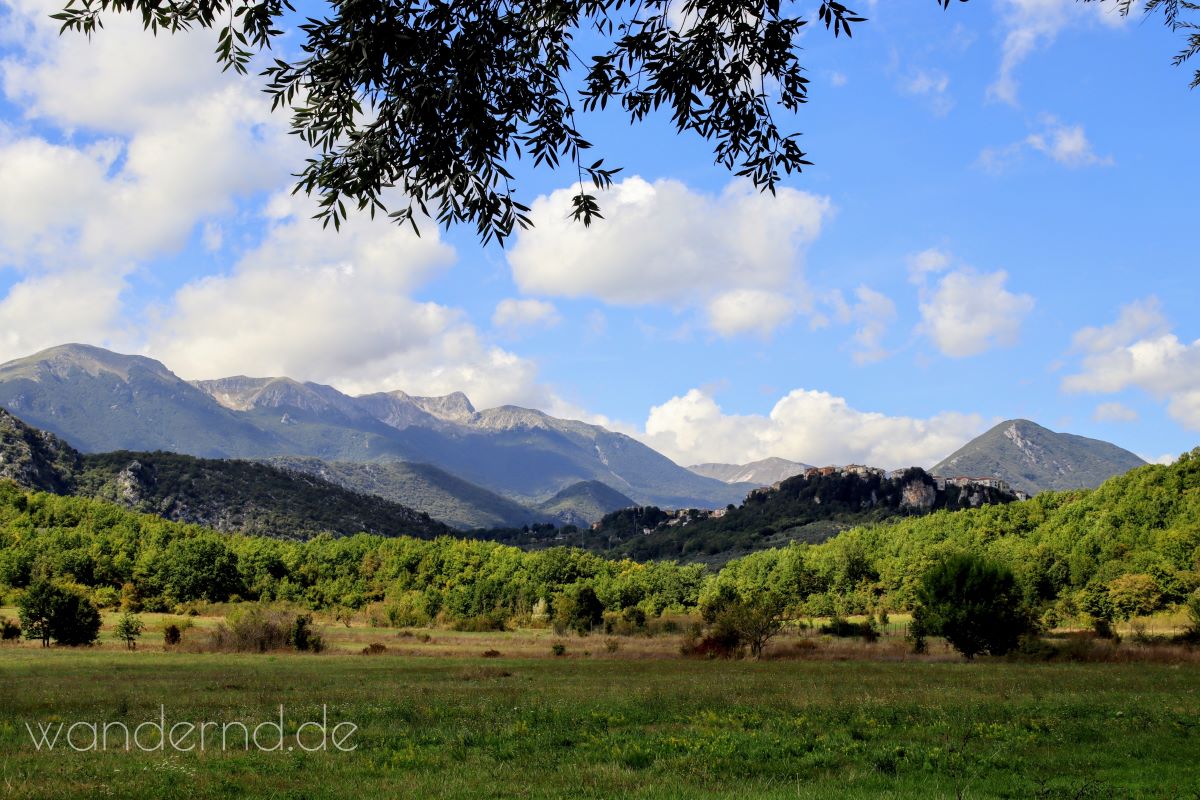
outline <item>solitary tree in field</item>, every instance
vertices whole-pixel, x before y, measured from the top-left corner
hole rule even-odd
[[[44,648],[48,647],[52,639],[59,644],[74,646],[92,644],[98,636],[100,627],[100,617],[98,609],[88,598],[76,592],[40,579],[29,586],[18,602],[18,606],[22,629],[28,639],[40,639]]]
[[[115,628],[115,633],[117,637],[126,643],[127,649],[136,649],[137,641],[144,631],[144,624],[139,616],[127,610],[119,619]]]
[[[808,100],[808,79],[798,57],[799,39],[809,21],[778,0],[331,0],[327,14],[303,23],[301,55],[290,60],[276,55],[263,74],[275,106],[291,110],[293,131],[316,152],[298,175],[298,188],[320,195],[320,218],[338,227],[350,205],[415,225],[423,213],[443,224],[473,223],[483,241],[506,239],[517,225],[528,226],[527,207],[518,201],[510,166],[524,156],[551,167],[565,159],[574,165],[580,183],[573,214],[586,225],[601,213],[591,187],[606,188],[617,170],[590,153],[592,146],[577,125],[576,111],[618,106],[633,124],[658,111],[669,114],[674,128],[712,142],[715,162],[773,192],[782,177],[809,164],[794,132],[775,116],[794,112]],[[135,12],[150,32],[218,27],[217,61],[241,73],[284,32],[294,11],[288,0],[71,0],[56,17],[64,29],[93,33],[107,12]],[[1169,25],[1189,35],[1178,64],[1200,51],[1200,34],[1191,20],[1199,6],[1187,0],[1147,0],[1146,13],[1162,12]],[[838,37],[866,20],[838,1],[817,2],[816,21]],[[384,195],[392,186],[401,190],[401,207],[389,208]],[[1123,15],[1130,13],[1133,0],[1081,0],[1113,3]],[[945,9],[952,0],[934,0]]]
[[[949,557],[926,573],[918,592],[918,607],[914,616],[918,636],[925,634],[942,636],[968,660],[981,653],[1001,655],[1015,649],[1021,636],[1033,629],[1031,618],[1011,570],[975,555],[964,554]]]

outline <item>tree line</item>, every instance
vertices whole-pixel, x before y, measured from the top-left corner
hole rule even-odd
[[[553,615],[558,608],[587,608],[587,616],[635,608],[646,615],[703,610],[715,597],[751,599],[767,597],[787,616],[831,616],[915,609],[931,569],[957,556],[974,555],[1013,574],[1013,593],[1043,625],[1067,619],[1113,620],[1156,611],[1187,601],[1200,587],[1200,452],[1197,448],[1173,465],[1142,467],[1092,490],[1041,494],[1029,501],[911,518],[855,528],[819,545],[798,544],[751,554],[712,571],[700,565],[609,559],[573,548],[553,548],[532,552],[492,542],[443,537],[431,540],[360,535],[294,541],[226,534],[136,513],[99,501],[24,491],[10,483],[0,484],[0,598],[10,604],[31,585],[46,581],[73,589],[101,607],[171,611],[192,602],[241,600],[286,601],[316,610],[359,609],[377,603],[394,625],[493,623]]]

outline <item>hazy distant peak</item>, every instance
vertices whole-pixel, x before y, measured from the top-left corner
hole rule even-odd
[[[745,464],[706,463],[689,466],[688,469],[697,474],[730,483],[751,483],[765,486],[771,485],[803,472],[810,465],[775,457],[760,460]]]
[[[66,378],[73,372],[82,371],[93,377],[105,374],[112,374],[127,382],[131,371],[135,367],[170,378],[176,378],[162,363],[148,357],[115,353],[95,346],[80,344],[65,344],[48,349],[24,358],[14,360],[0,366],[0,376],[7,378],[23,377],[35,380],[48,376],[61,379]]]

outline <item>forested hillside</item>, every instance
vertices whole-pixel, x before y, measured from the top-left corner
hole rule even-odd
[[[957,512],[944,512],[853,529],[817,547],[795,546],[753,554],[729,564],[720,576],[748,594],[772,587],[812,613],[910,607],[920,575],[945,555],[957,552],[981,553],[1011,567],[1030,601],[1050,615],[1068,617],[1078,613],[1125,615],[1150,612],[1181,601],[1200,585],[1200,447],[1170,466],[1145,466],[1109,480],[1097,489],[1042,493],[1028,501]]]

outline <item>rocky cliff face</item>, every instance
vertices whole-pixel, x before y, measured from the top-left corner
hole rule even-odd
[[[932,509],[937,501],[937,488],[923,480],[910,480],[901,487],[901,499],[900,508],[923,513]]]
[[[29,427],[16,417],[0,408],[0,478],[12,479],[25,488],[58,493],[69,492],[74,484],[79,465],[79,454],[62,440],[52,434]]]

